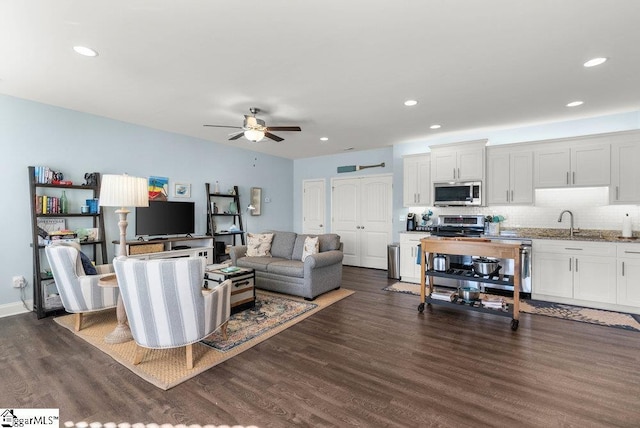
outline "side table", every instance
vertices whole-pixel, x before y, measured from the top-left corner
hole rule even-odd
[[[111,344],[123,343],[133,339],[132,334],[128,325],[126,312],[121,294],[118,294],[116,310],[117,320],[117,324],[114,330],[105,337],[105,342]],[[98,280],[98,285],[104,287],[118,287],[117,277],[114,273],[103,277]]]
[[[235,267],[223,268],[219,268],[219,265],[209,265],[205,270],[205,279],[204,284],[205,288],[212,288],[217,285],[228,279],[232,279],[231,304],[231,313],[233,314],[254,307],[256,298],[255,291],[255,271],[251,268],[239,268]],[[213,282],[210,287],[209,281]]]

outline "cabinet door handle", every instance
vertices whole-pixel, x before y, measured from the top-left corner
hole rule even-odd
[[[572,258],[569,258],[569,271],[572,271]]]
[[[576,258],[575,268],[575,272],[578,272],[578,259]]]
[[[577,183],[576,182],[575,177],[575,170],[572,174],[572,176],[573,184]]]
[[[569,179],[569,171],[567,171],[566,176],[566,183],[567,185],[570,184]]]
[[[457,169],[458,175],[458,180],[460,177],[460,168]]]
[[[575,250],[579,251],[584,249],[582,248],[565,248],[565,250]]]
[[[418,192],[417,197],[417,202],[420,203],[420,195]]]
[[[453,168],[453,177],[455,180],[456,176],[456,170],[457,169]]]
[[[511,190],[511,202],[515,201],[514,200],[514,190]]]
[[[619,200],[619,186],[616,186],[616,200]]]
[[[631,251],[625,250],[624,252],[628,254],[640,254],[640,251]]]
[[[509,202],[509,190],[506,190],[506,201]]]
[[[625,276],[625,264],[623,260],[622,265],[622,276]]]

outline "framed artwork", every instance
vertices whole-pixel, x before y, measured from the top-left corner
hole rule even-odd
[[[167,201],[168,193],[168,183],[169,179],[166,177],[160,177],[152,176],[148,178],[149,201]]]
[[[174,197],[181,198],[190,198],[191,196],[191,184],[185,183],[175,183],[174,186]]]
[[[252,216],[257,216],[261,215],[261,201],[262,189],[258,187],[252,187],[250,190],[250,203],[255,209],[250,211]]]

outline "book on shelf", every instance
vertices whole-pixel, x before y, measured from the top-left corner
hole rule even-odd
[[[53,233],[62,231],[66,230],[66,222],[64,218],[38,218],[36,225],[38,229],[38,240],[40,245],[46,245],[44,242],[45,239],[50,239],[49,236]]]

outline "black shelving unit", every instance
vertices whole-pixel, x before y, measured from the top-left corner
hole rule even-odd
[[[240,237],[241,244],[245,245],[245,238],[242,219],[242,208],[240,204],[240,198],[238,186],[233,187],[234,194],[212,193],[210,183],[205,183],[207,199],[207,235],[214,237],[214,263],[219,263],[229,258],[224,249],[227,243],[225,237],[229,237],[233,245],[237,245],[237,238]],[[235,225],[237,221],[238,231],[224,231],[218,230],[215,220],[217,218],[225,218],[226,217]],[[236,213],[214,212],[212,204],[222,202],[228,203],[232,202],[235,203]],[[225,209],[219,207],[219,211]]]
[[[41,214],[37,213],[36,198],[40,191],[45,194],[52,194],[47,189],[63,191],[84,191],[93,199],[99,197],[100,183],[100,175],[96,173],[96,180],[95,185],[70,185],[38,183],[35,178],[35,166],[28,166],[29,179],[32,232],[33,274],[33,289],[34,297],[33,310],[39,319],[65,311],[61,305],[48,307],[46,297],[48,287],[54,286],[53,277],[44,270],[48,263],[44,254],[44,245],[39,245],[38,224],[38,219],[55,218],[86,218],[93,228],[98,228],[99,235],[97,240],[79,242],[83,246],[92,247],[92,258],[98,264],[98,253],[102,260],[101,264],[108,264],[107,257],[104,223],[102,208],[98,207],[98,213],[86,214],[78,212]]]

